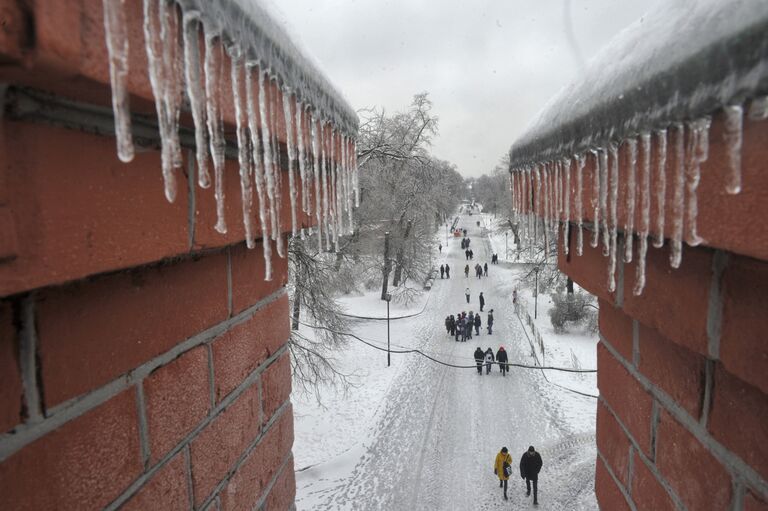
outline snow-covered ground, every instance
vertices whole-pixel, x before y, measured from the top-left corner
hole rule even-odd
[[[296,419],[294,453],[297,466],[297,509],[517,509],[531,507],[531,499],[524,496],[524,482],[514,477],[510,482],[509,500],[504,502],[491,466],[499,448],[506,445],[517,459],[531,443],[541,452],[545,464],[540,476],[539,509],[598,509],[594,495],[594,428],[596,400],[566,390],[571,389],[596,395],[596,375],[514,368],[503,378],[495,366],[491,374],[479,376],[474,368],[464,369],[438,364],[416,354],[391,355],[392,366],[387,368],[387,354],[354,340],[337,358],[340,369],[351,375],[356,385],[345,393],[321,388],[322,405],[314,397],[295,393],[292,397]],[[475,347],[506,347],[511,362],[535,366],[529,338],[534,338],[530,327],[516,315],[510,296],[517,287],[523,302],[527,296],[518,279],[522,268],[508,262],[490,266],[490,260],[500,240],[482,226],[491,221],[484,214],[461,217],[460,226],[469,230],[476,262],[489,262],[489,278],[464,278],[465,258],[458,238],[450,238],[436,258],[451,265],[451,279],[437,279],[432,290],[407,307],[393,303],[390,310],[391,317],[418,315],[390,321],[392,348],[417,348],[439,360],[454,365],[472,365]],[[545,340],[545,365],[574,368],[574,354],[583,369],[595,368],[595,336],[553,334],[547,313],[549,297],[540,295],[537,327]],[[444,331],[445,316],[478,309],[477,296],[481,290],[486,298],[481,335],[459,344]],[[386,317],[386,304],[374,293],[341,299],[349,314],[370,317]],[[381,347],[387,347],[386,321],[366,320],[353,323],[353,333]],[[485,311],[494,309],[494,335],[487,336]],[[464,288],[471,288],[471,304],[465,303]]]

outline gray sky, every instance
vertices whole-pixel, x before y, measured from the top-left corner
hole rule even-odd
[[[428,91],[439,120],[439,134],[432,147],[433,155],[456,164],[463,176],[477,176],[490,172],[531,119],[560,88],[577,77],[580,70],[578,53],[588,60],[620,30],[638,19],[663,0],[464,0],[278,0],[267,6],[286,24],[288,29],[355,109],[379,105],[390,112],[406,109],[415,93]],[[569,44],[565,12],[569,7],[574,45]]]

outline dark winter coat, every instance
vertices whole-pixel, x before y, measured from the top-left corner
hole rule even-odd
[[[480,327],[482,323],[481,320],[481,318],[479,314],[477,314],[474,319],[474,324],[476,327]]]
[[[474,353],[474,357],[476,362],[478,363],[482,363],[484,359],[484,352],[479,348],[477,348]]]
[[[520,471],[521,477],[525,479],[536,480],[543,464],[542,459],[539,453],[535,452],[531,456],[527,450],[521,457],[520,466]]]
[[[500,347],[496,354],[496,361],[501,365],[502,365],[505,370],[509,369],[507,362],[508,362],[508,356],[506,350],[505,350],[501,347]]]
[[[483,295],[481,294],[479,297],[479,302],[481,306],[484,306],[485,304],[485,300]]]
[[[489,313],[487,317],[487,323],[489,326],[493,325],[494,321],[494,317],[493,317],[492,313]]]

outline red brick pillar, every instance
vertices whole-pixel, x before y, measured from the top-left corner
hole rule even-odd
[[[670,269],[668,248],[648,248],[646,285],[640,297],[633,294],[638,260],[617,266],[617,291],[609,292],[607,284],[607,261],[598,248],[590,248],[585,232],[584,256],[575,254],[575,225],[571,229],[569,256],[559,255],[559,267],[600,300],[600,343],[598,347],[598,376],[597,447],[596,494],[602,510],[768,510],[768,310],[768,230],[764,221],[768,212],[767,123],[744,120],[743,191],[736,196],[725,193],[726,156],[723,140],[723,119],[718,113],[713,120],[709,158],[702,166],[699,200],[698,232],[706,242],[695,248],[684,245],[681,268]],[[626,188],[619,190],[619,226],[624,225]],[[590,204],[586,183],[591,183],[591,162],[586,162],[584,204]],[[621,175],[623,181],[627,171],[626,145],[621,147]],[[651,225],[655,225],[655,211],[651,216]],[[638,211],[634,225],[641,223]],[[667,215],[671,213],[669,194]]]
[[[185,150],[184,172],[177,172],[179,194],[172,205],[164,198],[159,149],[145,146],[128,165],[118,161],[111,129],[110,93],[101,0],[20,2],[1,0],[0,11],[4,29],[0,37],[5,115],[0,124],[0,419],[0,500],[4,509],[24,510],[71,509],[289,509],[294,501],[293,425],[288,337],[287,260],[273,257],[273,279],[265,283],[261,241],[253,251],[245,248],[237,162],[228,160],[225,172],[227,235],[214,232],[216,213],[212,190],[195,186],[194,149]],[[129,83],[133,113],[154,115],[143,50],[140,2],[127,2],[132,68]],[[290,227],[290,205],[284,190],[281,225]],[[230,104],[227,133],[234,138]]]

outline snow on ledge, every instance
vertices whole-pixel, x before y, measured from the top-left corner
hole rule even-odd
[[[584,74],[553,97],[510,149],[510,169],[525,167],[537,162],[571,156],[596,147],[605,147],[610,140],[620,140],[677,122],[699,118],[728,105],[741,103],[746,99],[768,91],[768,3],[764,0],[685,0],[666,4],[621,32],[590,61]]]

